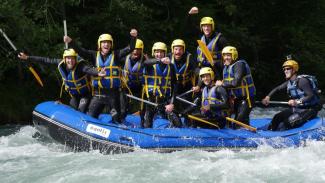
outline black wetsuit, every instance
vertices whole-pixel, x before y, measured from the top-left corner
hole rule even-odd
[[[90,91],[80,95],[81,94],[72,95],[69,103],[72,107],[80,111],[85,113],[87,109],[91,96],[91,92]],[[96,75],[98,72],[96,68],[93,68],[87,65],[83,62],[82,62],[78,64],[75,72],[78,76],[78,78],[80,78],[84,76],[85,74],[90,75]],[[50,64],[54,64],[58,65],[62,60],[62,59],[49,58],[36,56],[29,56],[28,59],[29,60],[45,63]],[[68,73],[68,69],[66,68],[65,67],[65,72]]]
[[[153,123],[154,116],[157,114],[161,115],[163,117],[168,119],[171,123],[171,127],[182,127],[181,122],[179,118],[174,112],[166,113],[165,110],[165,105],[169,104],[173,104],[175,99],[175,92],[177,89],[175,72],[174,68],[171,64],[170,66],[171,78],[171,94],[168,96],[156,96],[149,92],[149,99],[144,92],[144,98],[159,105],[158,107],[154,107],[148,104],[145,104],[141,112],[141,126],[145,128],[151,128]],[[144,62],[144,66],[146,70],[147,73],[154,69],[152,65],[159,64],[161,71],[165,69],[167,65],[161,62],[160,60],[156,59],[149,59],[145,61]]]
[[[237,97],[233,98],[233,96],[230,96],[232,100],[233,104],[233,111],[235,115],[235,119],[246,124],[249,124],[249,116],[253,106],[251,108],[249,105],[247,97],[245,96],[239,98]],[[224,79],[223,82],[222,86],[227,89],[232,88],[234,88],[240,86],[243,79],[246,74],[245,64],[243,63],[234,63],[234,70],[235,76],[234,74],[234,79],[230,81]],[[250,102],[252,106],[255,102],[254,97],[250,97]],[[235,125],[233,126],[236,128],[239,126]]]
[[[321,108],[320,104],[316,104],[316,105],[309,106],[299,105],[295,107],[291,107],[280,112],[275,115],[272,120],[270,124],[268,130],[274,130],[272,131],[289,129],[298,127],[302,125],[308,120],[313,118],[316,117],[318,112]],[[312,100],[312,98],[316,95],[313,90],[312,91],[311,85],[309,80],[305,78],[300,78],[297,82],[297,87],[302,90],[304,91],[305,95],[302,99],[298,99],[302,101],[302,104],[308,101]],[[274,88],[267,96],[271,97],[273,94],[279,91],[287,90],[287,87],[289,80]]]
[[[105,89],[100,91],[100,92],[94,89],[93,97],[90,102],[89,107],[88,114],[96,118],[97,118],[107,104],[109,108],[110,113],[112,116],[114,121],[120,123],[125,119],[121,119],[120,99],[125,96],[120,95],[125,95],[121,88],[112,88],[110,89]],[[84,49],[76,44],[73,40],[69,45],[82,57],[88,60],[96,67],[97,51]],[[128,54],[132,51],[135,47],[136,38],[131,37],[130,46],[120,50],[113,50],[114,54],[114,62],[118,65],[122,67],[124,62],[121,58],[125,57]],[[111,51],[107,54],[109,55],[113,52]],[[100,56],[103,58],[103,55]]]

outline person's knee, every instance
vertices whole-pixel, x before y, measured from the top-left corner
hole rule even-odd
[[[303,122],[302,118],[301,117],[298,113],[294,113],[296,114],[292,114],[288,119],[287,128],[294,128],[300,126]]]

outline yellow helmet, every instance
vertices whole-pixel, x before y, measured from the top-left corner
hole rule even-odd
[[[111,35],[109,34],[103,34],[99,36],[97,44],[98,46],[98,50],[100,50],[100,42],[105,41],[111,41],[111,45],[112,44],[111,48],[113,48],[113,39]]]
[[[297,62],[293,60],[288,60],[283,63],[282,67],[289,67],[293,68],[293,69],[296,73],[299,69],[299,66]]]
[[[224,47],[222,51],[222,55],[227,54],[225,53],[230,53],[232,56],[233,61],[237,60],[238,56],[238,52],[236,48],[232,46],[228,46]]]
[[[144,44],[142,40],[140,39],[136,39],[136,41],[135,48],[138,49],[142,49],[142,52],[144,48]]]
[[[185,52],[185,42],[181,39],[175,39],[172,43],[171,48],[172,54],[173,52],[173,48],[176,46],[183,46]]]
[[[165,43],[161,42],[157,42],[155,43],[154,44],[152,48],[152,56],[154,56],[155,49],[156,50],[164,50],[166,55],[167,51],[167,47]]]
[[[200,77],[205,74],[210,74],[210,75],[213,81],[214,77],[214,70],[213,72],[212,68],[208,67],[204,67],[200,69],[199,75]]]
[[[65,59],[65,57],[70,56],[78,57],[77,56],[77,54],[74,49],[70,48],[70,49],[65,50],[63,54],[63,59]]]
[[[212,32],[214,30],[215,26],[213,18],[209,17],[204,17],[201,19],[200,26],[201,31],[202,29],[202,25],[206,25],[205,24],[213,26],[212,27]]]

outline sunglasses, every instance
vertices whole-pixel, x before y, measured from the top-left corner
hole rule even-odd
[[[292,70],[292,68],[288,67],[287,68],[283,68],[283,71]]]

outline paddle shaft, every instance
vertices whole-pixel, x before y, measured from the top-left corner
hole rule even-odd
[[[288,102],[282,101],[269,101],[269,104],[277,104],[284,105],[288,105]],[[261,101],[256,101],[256,103],[258,103],[259,104],[263,102]]]
[[[5,32],[0,28],[0,32],[1,32],[3,36],[11,46],[15,52],[16,50],[17,52],[17,48],[16,47],[12,42],[7,36]]]
[[[209,50],[204,42],[200,40],[197,40],[197,42],[201,50],[205,56],[212,66],[214,66],[213,58],[210,51]]]
[[[220,129],[220,127],[219,126],[208,121],[197,117],[192,115],[187,115],[187,117],[189,117],[191,119],[199,121],[210,125],[216,127]],[[143,102],[156,107],[158,106],[158,104],[151,102],[150,101],[139,98],[132,95],[126,94],[127,97]]]
[[[229,117],[226,117],[226,121],[227,120],[234,123],[247,129],[251,131],[256,132],[257,129],[253,127],[248,125],[236,120]]]
[[[67,36],[67,26],[65,18],[63,21],[64,27],[64,36]],[[65,49],[68,49],[68,43],[65,43]]]
[[[193,106],[198,106],[194,103],[184,99],[177,96],[176,99],[188,104],[192,105]]]
[[[193,92],[192,88],[191,90],[189,90],[177,96],[178,97],[182,97],[188,94]]]

